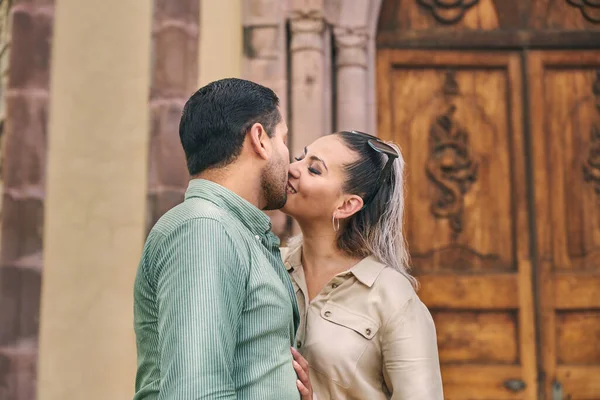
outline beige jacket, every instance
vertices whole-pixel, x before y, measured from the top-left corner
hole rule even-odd
[[[372,257],[365,258],[348,271],[335,276],[309,304],[307,288],[301,263],[301,248],[294,251],[282,250],[284,263],[292,279],[297,298],[301,321],[297,336],[297,347],[310,364],[310,376],[314,391],[319,400],[335,399],[380,400],[442,400],[443,396],[435,327],[429,311],[420,300],[408,280],[397,271],[378,262]]]

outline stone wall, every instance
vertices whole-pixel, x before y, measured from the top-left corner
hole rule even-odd
[[[12,1],[5,0],[0,2],[0,225],[1,227],[2,215],[2,195],[3,181],[2,177],[3,145],[3,136],[5,117],[5,92],[7,85],[7,79],[10,50],[9,42],[10,44],[10,8]],[[1,235],[0,237],[0,244],[1,242]]]
[[[150,127],[147,226],[149,230],[165,212],[182,201],[189,178],[179,137],[178,128],[182,109],[189,96],[197,89],[198,79],[198,69],[200,0],[154,0],[152,38],[152,67],[150,101],[151,123]]]
[[[0,257],[0,398],[27,400],[35,398],[38,330],[42,265],[42,231],[44,216],[47,117],[49,101],[50,61],[53,15],[53,0],[12,1],[10,9],[10,33],[11,39],[8,72],[4,93],[6,117],[3,126],[3,151],[2,178],[3,182]]]

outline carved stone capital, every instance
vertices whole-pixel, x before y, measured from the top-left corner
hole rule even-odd
[[[245,57],[250,60],[278,60],[281,56],[284,41],[287,4],[278,0],[242,0],[243,45]]]
[[[369,37],[366,28],[357,28],[335,27],[333,31],[334,35],[334,41],[337,52],[336,65],[339,68],[349,66],[356,66],[367,69],[368,65],[368,41]]]
[[[267,25],[265,26],[248,26],[244,27],[244,38],[243,42],[244,46],[244,53],[247,58],[252,59],[275,60],[280,57],[280,49],[281,31],[282,27],[279,25]]]
[[[325,27],[325,20],[322,13],[317,10],[313,10],[306,12],[296,11],[291,12],[290,24],[291,38],[290,49],[292,53],[305,50],[310,50],[322,52],[324,48],[323,34]]]

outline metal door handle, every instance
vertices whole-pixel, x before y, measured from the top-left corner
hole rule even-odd
[[[525,382],[519,379],[509,379],[504,382],[504,387],[514,392],[518,392],[523,390],[527,387],[526,386]]]

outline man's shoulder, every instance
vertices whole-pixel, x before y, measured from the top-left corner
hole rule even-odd
[[[241,233],[234,216],[230,215],[226,210],[219,207],[210,201],[198,198],[189,199],[166,212],[156,223],[151,230],[147,238],[142,257],[144,268],[153,271],[159,271],[162,258],[193,248],[197,251],[206,251],[210,253],[222,253],[232,257],[236,257],[241,264],[248,264],[247,241]]]
[[[156,254],[156,250],[165,246],[171,246],[175,243],[181,246],[189,245],[189,240],[181,240],[182,235],[185,236],[192,232],[204,232],[209,237],[193,236],[201,243],[207,243],[206,239],[220,240],[220,245],[214,249],[222,250],[228,247],[226,242],[233,242],[237,248],[244,240],[238,225],[242,225],[230,213],[211,202],[200,198],[189,199],[166,212],[155,224],[148,235],[144,252]]]
[[[230,224],[232,217],[223,209],[211,202],[207,200],[199,198],[192,198],[181,203],[169,210],[159,219],[151,230],[166,235],[183,225],[191,223],[201,223],[209,221],[215,221],[225,225]]]

